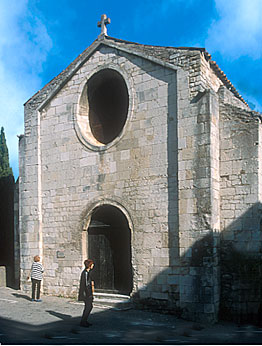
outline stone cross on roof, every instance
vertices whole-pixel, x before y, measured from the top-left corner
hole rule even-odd
[[[98,22],[97,26],[100,27],[101,27],[101,34],[99,35],[107,35],[107,30],[106,25],[111,23],[111,19],[109,18],[104,14],[101,17],[101,21]]]

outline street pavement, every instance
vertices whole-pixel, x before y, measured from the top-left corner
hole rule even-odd
[[[73,344],[80,345],[90,344],[95,345],[143,344],[158,345],[173,344],[171,345],[210,344],[262,344],[262,329],[250,325],[238,326],[233,323],[219,323],[212,325],[205,325],[184,320],[170,315],[132,309],[122,311],[112,308],[94,306],[90,317],[91,327],[85,328],[79,325],[84,304],[73,299],[43,295],[42,302],[32,302],[29,296],[20,291],[0,286],[0,344],[6,344],[21,345],[25,344],[42,345],[69,345]]]

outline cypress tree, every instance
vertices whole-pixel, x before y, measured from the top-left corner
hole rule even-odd
[[[13,282],[14,254],[14,187],[15,187],[13,174],[12,169],[9,164],[9,157],[8,150],[5,137],[4,129],[2,126],[0,136],[0,217],[0,265],[4,265],[6,268],[6,276],[7,284],[10,288]]]
[[[13,176],[12,168],[10,167],[9,162],[9,155],[5,137],[4,129],[5,128],[1,127],[0,142],[0,178],[6,177],[11,175]]]

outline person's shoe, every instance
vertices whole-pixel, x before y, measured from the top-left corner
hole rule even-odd
[[[80,326],[85,327],[89,327],[89,323],[82,323],[81,321]]]
[[[37,299],[36,302],[42,302],[42,300],[41,299]]]
[[[32,302],[37,301],[35,299],[31,299]]]

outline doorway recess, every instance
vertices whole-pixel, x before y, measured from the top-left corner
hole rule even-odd
[[[88,257],[94,260],[95,266],[93,273],[96,290],[115,293],[126,294],[130,294],[133,287],[133,283],[131,259],[131,232],[126,217],[119,208],[111,205],[103,205],[94,209],[88,229],[87,246]]]

